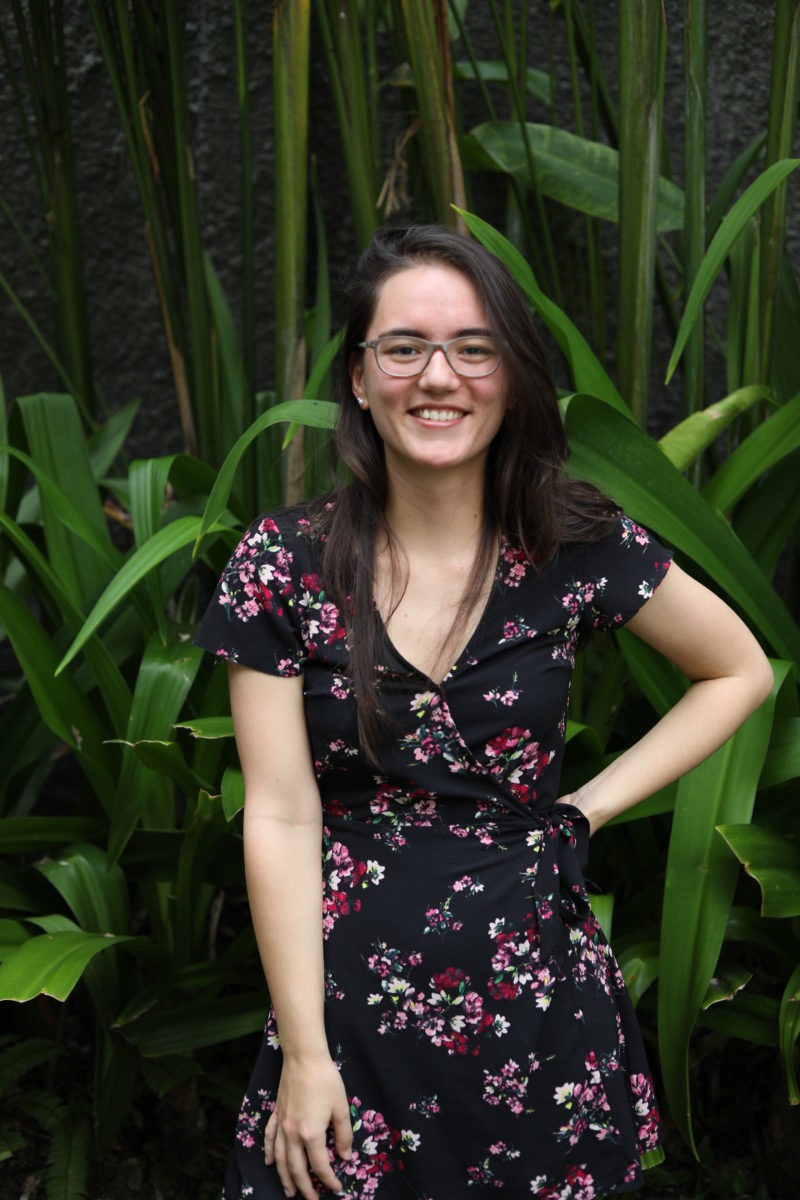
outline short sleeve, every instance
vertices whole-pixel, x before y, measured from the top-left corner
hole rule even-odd
[[[607,537],[585,546],[581,623],[584,628],[610,631],[627,623],[653,594],[668,572],[673,555],[646,530],[623,513],[619,518],[616,529]]]
[[[306,656],[297,609],[295,580],[298,576],[294,551],[285,544],[279,525],[273,516],[267,515],[259,518],[248,528],[225,567],[194,639],[196,645],[222,659],[273,675],[292,677],[302,673]]]

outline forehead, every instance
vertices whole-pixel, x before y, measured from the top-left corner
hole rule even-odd
[[[418,264],[396,272],[383,282],[378,291],[370,329],[402,327],[410,329],[420,322],[453,323],[462,328],[489,324],[484,306],[469,278],[457,269],[445,264]]]

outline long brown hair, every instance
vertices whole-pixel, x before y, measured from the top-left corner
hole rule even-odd
[[[373,316],[381,286],[391,276],[410,267],[433,264],[453,267],[470,280],[501,345],[508,384],[506,415],[488,453],[483,532],[471,574],[454,621],[454,631],[462,625],[477,602],[489,570],[499,533],[517,541],[537,569],[551,561],[561,544],[596,540],[610,532],[618,508],[591,485],[568,480],[563,471],[568,447],[545,352],[523,293],[501,262],[478,243],[443,226],[417,225],[379,230],[354,265],[342,289],[347,306],[346,330],[334,377],[334,397],[341,406],[334,448],[352,475],[352,482],[336,494],[335,503],[317,502],[314,523],[324,536],[322,572],[329,594],[341,611],[347,626],[350,674],[358,704],[359,735],[363,750],[377,763],[388,728],[381,714],[374,664],[387,662],[388,640],[374,606],[374,556],[378,536],[393,550],[394,544],[385,517],[388,486],[383,445],[369,413],[361,411],[353,397],[349,373]]]

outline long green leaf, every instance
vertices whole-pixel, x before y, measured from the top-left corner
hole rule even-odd
[[[107,826],[106,821],[100,818],[56,816],[27,816],[23,817],[6,817],[1,820],[3,852],[12,855],[54,850],[60,846],[102,836]],[[0,900],[0,907],[4,906]]]
[[[195,540],[200,524],[200,518],[186,516],[163,528],[128,557],[115,577],[102,593],[79,634],[57,668],[56,674],[60,673],[83,647],[88,639],[109,615],[156,566],[185,546]]]
[[[15,544],[23,556],[27,566],[38,576],[46,591],[73,632],[78,632],[83,622],[83,614],[66,593],[58,576],[33,542],[16,523],[7,518],[4,513],[0,513],[0,527]],[[97,637],[89,638],[86,647],[86,656],[106,705],[113,728],[118,732],[123,732],[131,699],[129,690],[107,647]]]
[[[770,194],[800,165],[800,159],[784,159],[767,168],[746,190],[723,219],[707,251],[687,299],[672,353],[667,367],[666,382],[670,380],[677,366],[690,331],[702,310],[703,304],[724,261],[741,231]]]
[[[800,448],[800,393],[774,412],[752,432],[725,461],[703,489],[703,495],[712,506],[726,512],[734,506],[762,474],[792,451]]]
[[[691,465],[704,450],[708,448],[737,417],[750,409],[761,400],[769,398],[769,389],[761,385],[750,385],[701,410],[691,414],[659,439],[659,446],[675,466],[682,471]]]
[[[67,674],[55,679],[57,655],[50,639],[21,599],[0,582],[0,623],[4,625],[44,723],[72,749],[100,799],[107,801],[110,794],[112,774],[109,753],[103,742],[106,733],[95,712],[81,691]]]
[[[152,1013],[127,1025],[122,1031],[146,1056],[155,1057],[176,1053],[185,1053],[196,1048],[242,1037],[263,1028],[266,1011],[266,997],[261,991],[241,996],[232,996],[219,1000],[183,1005],[179,1008]]]
[[[696,561],[745,611],[782,657],[800,663],[800,635],[791,617],[769,583],[723,518],[712,510],[647,435],[631,421],[623,419],[607,405],[600,405],[591,397],[575,395],[567,405],[566,426],[571,448],[570,473],[589,480],[611,495],[638,520],[653,529],[664,540]]]
[[[800,1104],[800,1093],[795,1066],[795,1048],[800,1032],[800,966],[798,966],[789,979],[783,993],[780,1005],[778,1018],[779,1030],[779,1044],[787,1073],[789,1096],[790,1103],[794,1105]]]
[[[174,720],[179,714],[198,669],[202,652],[184,637],[174,634],[165,644],[156,634],[148,643],[138,672],[129,719],[126,740],[135,744],[143,739],[158,741],[168,739]],[[116,863],[142,814],[151,828],[168,827],[172,824],[171,786],[167,776],[151,770],[134,754],[125,754],[113,803],[108,845],[110,860]]]
[[[334,428],[338,414],[338,406],[329,402],[306,399],[279,404],[262,414],[240,437],[231,450],[220,468],[214,487],[206,505],[197,533],[196,549],[202,539],[222,516],[229,498],[238,466],[246,449],[262,431],[282,421],[294,421],[320,428]]]
[[[775,721],[767,757],[760,781],[760,787],[766,788],[778,785],[800,777],[800,718],[794,717]]]
[[[471,213],[463,211],[464,220],[473,236],[500,259],[515,278],[530,302],[550,330],[570,365],[576,389],[589,395],[599,397],[630,419],[630,413],[609,376],[575,325],[540,289],[528,264],[516,248],[501,234],[485,221]]]
[[[691,1121],[688,1062],[689,1041],[718,960],[738,874],[715,832],[717,825],[750,820],[761,767],[766,754],[777,691],[787,671],[781,663],[772,695],[716,753],[679,781],[667,862],[659,956],[661,966],[658,997],[659,1048],[665,1092],[674,1120],[689,1144],[695,1149]]]

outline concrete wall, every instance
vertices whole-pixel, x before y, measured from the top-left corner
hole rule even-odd
[[[81,242],[89,304],[95,373],[102,394],[112,410],[133,397],[143,400],[131,449],[137,454],[157,454],[180,448],[172,380],[137,196],[112,95],[86,3],[66,4],[71,113],[80,204]],[[204,239],[235,309],[240,283],[238,164],[233,26],[230,3],[201,0],[190,5],[191,19],[188,35],[191,110]],[[719,0],[710,7],[709,196],[739,151],[766,123],[774,4],[759,0]],[[248,7],[255,143],[259,355],[258,386],[266,389],[272,382],[273,155],[271,141],[271,2],[252,0]],[[311,75],[312,136],[334,263],[342,261],[354,248],[330,90],[321,49],[315,44]],[[45,225],[7,73],[0,75],[0,192],[37,252],[46,256]],[[58,386],[53,371],[5,296],[0,292],[0,367],[7,397]],[[52,334],[52,312],[46,293],[8,222],[0,214],[0,266],[48,337]],[[668,0],[667,122],[672,168],[680,183],[683,106],[681,0]],[[666,428],[676,417],[675,400],[659,385],[670,346],[662,334],[655,347],[653,428]],[[611,81],[616,80],[617,4],[597,2],[599,46]],[[468,19],[483,56],[498,56],[488,5],[471,0]],[[531,2],[531,61],[546,66],[549,3]],[[553,24],[561,112],[568,113],[570,104],[560,19]],[[721,359],[712,352],[712,400],[725,393]],[[615,308],[613,229],[606,236],[610,270],[609,309]],[[14,44],[13,17],[8,4],[0,6],[0,30]],[[721,289],[711,312],[725,311]],[[478,195],[490,196],[485,182],[477,182]],[[474,120],[484,119],[481,107],[474,105]],[[797,184],[790,202],[797,211]],[[547,119],[532,108],[531,119]],[[465,95],[468,117],[473,102]]]

